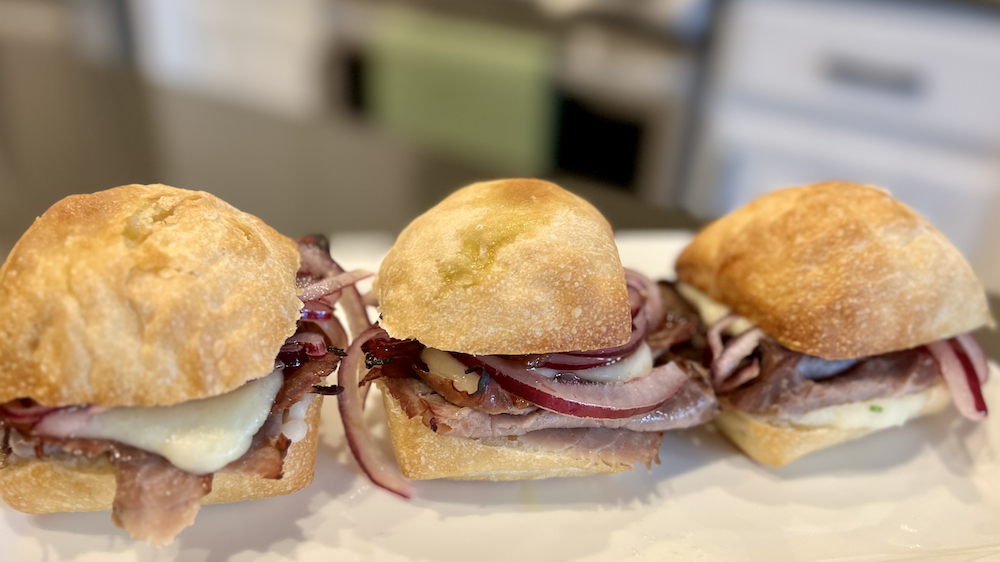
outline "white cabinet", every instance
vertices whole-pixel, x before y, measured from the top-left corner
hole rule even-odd
[[[131,0],[140,66],[144,74],[159,85],[209,95],[266,111],[294,117],[310,117],[319,113],[323,103],[322,68],[326,37],[324,0]]]
[[[955,3],[897,2],[860,2],[849,0],[736,0],[726,5],[719,27],[705,104],[682,204],[698,216],[717,216],[741,206],[756,196],[782,187],[838,179],[882,185],[934,223],[962,250],[992,291],[1000,291],[1000,240],[990,235],[1000,222],[1000,10]]]

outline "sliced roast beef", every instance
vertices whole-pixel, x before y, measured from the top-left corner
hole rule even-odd
[[[39,457],[66,455],[81,458],[95,459],[107,455],[115,469],[116,493],[112,508],[112,518],[116,525],[127,530],[132,537],[155,544],[169,544],[181,530],[192,524],[200,508],[202,498],[212,491],[213,474],[196,475],[177,468],[161,456],[108,440],[43,437],[33,437],[29,440]],[[248,452],[219,471],[271,479],[281,478],[284,457],[291,443],[281,432],[281,414],[272,414],[262,428],[255,435]],[[8,441],[11,429],[7,429],[4,435]]]
[[[520,435],[547,429],[569,429],[602,427],[627,429],[640,432],[658,432],[706,423],[716,414],[717,404],[710,388],[701,378],[693,377],[676,395],[655,410],[632,418],[610,420],[573,417],[540,408],[524,415],[491,414],[469,407],[461,407],[450,402],[417,379],[385,379],[386,386],[410,418],[419,416],[427,427],[441,434],[455,437],[478,438]]]
[[[335,370],[340,358],[333,352],[329,352],[322,357],[311,357],[299,366],[286,368],[284,374],[284,382],[276,397],[271,410],[272,413],[280,413],[289,408],[306,394],[315,391],[314,387],[323,384],[323,379]]]
[[[472,394],[458,390],[451,379],[444,377],[433,372],[417,369],[416,373],[425,383],[455,406],[471,408],[486,414],[499,414],[522,415],[537,410],[536,406],[521,398],[511,394],[499,386],[484,370],[480,373],[479,388]]]
[[[574,458],[601,463],[617,468],[631,467],[640,462],[649,468],[652,462],[659,463],[658,452],[663,433],[647,429],[642,432],[619,428],[597,427],[599,420],[585,420],[541,410],[521,416],[502,414],[491,415],[468,408],[460,408],[450,403],[420,380],[409,378],[384,378],[384,382],[392,395],[399,401],[402,408],[411,418],[420,416],[424,424],[436,432],[456,437],[484,437],[483,444],[507,445],[508,436],[517,435],[519,444],[532,450],[547,452],[562,452]],[[544,414],[551,424],[525,422],[533,428],[518,427],[516,420],[537,419],[539,414]],[[462,434],[462,430],[453,432],[449,422],[461,427],[476,428],[481,434]],[[510,431],[493,431],[504,423],[497,420],[510,420]],[[593,422],[591,426],[571,426],[573,422]],[[712,413],[716,404],[712,399]]]
[[[167,544],[184,528],[192,524],[201,505],[202,498],[212,491],[213,474],[195,475],[175,467],[163,457],[109,440],[58,438],[35,434],[45,417],[64,408],[42,406],[27,397],[0,405],[0,467],[22,460],[26,456],[48,457],[71,456],[93,459],[106,456],[114,465],[117,490],[113,505],[113,521],[136,538],[156,544]],[[316,388],[336,367],[343,352],[337,348],[347,344],[346,332],[333,315],[333,307],[345,283],[352,284],[360,277],[356,273],[333,279],[344,272],[330,258],[325,237],[304,238],[299,245],[302,261],[296,284],[311,296],[301,315],[296,333],[286,341],[275,361],[275,369],[283,369],[284,382],[276,397],[267,421],[255,435],[248,451],[219,471],[269,479],[281,479],[284,459],[291,442],[282,432],[283,413],[310,391],[336,395],[337,387]],[[12,451],[11,434],[18,437],[20,452]],[[84,405],[68,409],[100,407]]]
[[[161,456],[144,452],[134,448],[116,444],[111,458],[115,468],[117,490],[113,505],[112,520],[116,525],[127,530],[133,538],[159,545],[169,544],[180,531],[193,524],[201,505],[201,499],[211,492],[213,475],[195,475],[177,468]]]
[[[657,283],[661,302],[665,313],[663,321],[660,325],[649,330],[646,335],[646,342],[650,347],[654,354],[672,347],[689,341],[698,334],[701,321],[697,310],[683,298],[671,282],[661,281]]]
[[[269,479],[280,479],[283,472],[283,460],[292,442],[281,433],[282,423],[282,413],[272,413],[262,427],[254,436],[249,449],[244,455],[225,466],[220,472],[235,473],[247,476],[254,476]]]
[[[682,296],[673,282],[661,281],[658,284],[665,314],[664,322],[657,328],[647,333],[646,340],[656,359],[661,360],[667,354],[707,366],[709,355],[704,329],[697,309]]]
[[[517,438],[521,446],[535,451],[563,453],[573,458],[606,465],[617,469],[630,468],[639,462],[650,469],[653,462],[660,463],[658,455],[662,434],[657,432],[638,432],[622,429],[598,427],[594,428],[560,429],[546,429],[532,432]],[[490,440],[484,440],[484,444],[490,444]]]
[[[787,349],[768,337],[759,346],[761,367],[759,376],[733,391],[718,394],[723,409],[738,410],[753,414],[773,416],[781,418],[794,418],[814,409],[877,398],[893,398],[921,391],[930,387],[938,381],[938,368],[931,355],[923,347],[879,355],[859,360],[834,376],[815,378],[812,365],[805,375],[797,367],[798,363],[809,356]]]

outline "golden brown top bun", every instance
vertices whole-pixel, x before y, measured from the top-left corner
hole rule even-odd
[[[286,338],[294,333],[300,308],[295,281],[299,260],[297,246],[253,216],[240,211],[208,193],[188,191],[161,185],[130,185],[92,194],[71,196],[55,204],[28,229],[0,269],[0,402],[26,396],[46,405],[100,404],[105,405],[166,405],[224,393],[272,371],[276,354]]]
[[[444,350],[476,354],[523,354],[608,348],[626,343],[630,337],[631,320],[624,274],[610,225],[592,205],[552,183],[531,179],[513,179],[473,184],[457,191],[411,223],[401,234],[383,262],[376,284],[382,326],[396,339],[416,338],[426,345]]]
[[[855,358],[918,346],[992,323],[982,285],[962,256],[937,229],[887,192],[875,187],[842,182],[832,182],[777,191],[762,197],[705,228],[679,256],[676,267],[679,279],[696,287],[761,326],[763,330],[793,350],[830,359]]]

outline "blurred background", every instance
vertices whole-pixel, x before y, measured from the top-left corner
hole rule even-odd
[[[1000,292],[1000,2],[959,0],[0,0],[0,258],[39,213],[67,194],[95,191],[126,183],[161,183],[213,192],[293,237],[310,232],[383,231],[389,236],[449,192],[471,181],[508,176],[536,176],[550,178],[596,203],[617,228],[692,228],[777,188],[835,178],[882,185],[937,224],[965,254],[992,293]]]

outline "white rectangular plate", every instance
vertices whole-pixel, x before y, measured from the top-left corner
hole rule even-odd
[[[0,560],[92,560],[275,561],[279,560],[478,561],[544,560],[548,562],[641,560],[784,561],[821,560],[912,560],[959,561],[996,560],[1000,549],[1000,430],[1000,388],[995,365],[985,392],[992,415],[984,424],[965,421],[952,410],[805,457],[782,469],[766,468],[748,460],[709,427],[667,433],[660,454],[662,465],[617,475],[511,483],[418,482],[416,498],[407,502],[371,485],[358,470],[345,445],[334,398],[325,403],[316,479],[309,488],[293,495],[247,503],[204,507],[195,526],[182,533],[174,545],[159,549],[131,541],[124,532],[114,528],[107,513],[27,516],[0,505]],[[657,278],[672,274],[671,263],[690,235],[663,231],[619,234],[623,263]],[[391,238],[335,237],[332,252],[346,267],[376,268]],[[373,426],[379,423],[380,408],[370,408]]]

